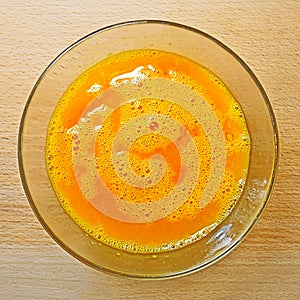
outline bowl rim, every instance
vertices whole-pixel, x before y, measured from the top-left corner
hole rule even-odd
[[[262,215],[274,189],[275,181],[278,173],[279,161],[279,134],[274,112],[270,101],[262,85],[256,76],[243,59],[227,46],[216,38],[207,33],[193,27],[175,22],[163,20],[151,19],[143,19],[121,22],[109,25],[96,30],[84,36],[73,43],[66,48],[51,61],[38,78],[33,87],[28,97],[24,107],[19,127],[17,149],[19,171],[24,191],[32,210],[40,223],[45,230],[56,243],[69,254],[86,265],[95,269],[111,275],[136,279],[149,280],[160,280],[181,277],[185,275],[194,273],[211,265],[223,258],[236,248],[239,243],[247,236]],[[62,56],[66,54],[75,47],[91,37],[105,31],[120,27],[124,27],[134,25],[140,25],[142,24],[156,24],[176,27],[196,33],[207,38],[222,48],[235,58],[249,74],[262,95],[267,108],[272,125],[273,130],[274,152],[274,159],[272,173],[269,182],[270,183],[266,193],[265,199],[254,219],[254,220],[241,236],[236,239],[228,248],[209,261],[201,265],[196,265],[183,271],[164,274],[158,276],[154,275],[136,275],[112,270],[108,268],[102,267],[88,260],[75,252],[69,247],[59,238],[55,234],[40,214],[31,195],[27,182],[24,169],[24,164],[22,154],[23,143],[22,139],[24,126],[28,110],[32,99],[40,83],[51,68]]]

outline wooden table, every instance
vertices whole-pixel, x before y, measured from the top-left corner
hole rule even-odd
[[[300,118],[299,52],[300,46],[300,1],[206,1],[181,1],[177,0],[127,1],[74,1],[45,0],[33,1],[0,0],[0,132],[1,136],[0,153],[1,210],[0,215],[1,238],[0,253],[0,299],[288,299],[300,299],[300,184],[300,131],[298,125]],[[17,155],[17,137],[20,118],[29,93],[39,75],[54,57],[70,44],[86,34],[109,24],[134,19],[164,19],[183,23],[202,30],[214,36],[230,47],[246,61],[262,83],[271,101],[279,124],[281,153],[280,168],[275,189],[264,215],[254,229],[237,249],[218,263],[198,273],[178,279],[159,282],[144,282],[118,278],[98,272],[80,263],[56,245],[38,222],[32,211],[24,194],[18,170]]]

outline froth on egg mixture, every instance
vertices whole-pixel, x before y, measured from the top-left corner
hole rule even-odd
[[[46,154],[47,170],[55,192],[66,212],[84,231],[102,243],[127,251],[141,253],[161,252],[180,248],[200,239],[206,235],[228,216],[242,193],[248,170],[250,147],[250,140],[244,116],[239,104],[219,78],[202,66],[182,56],[157,50],[133,50],[110,56],[87,70],[70,85],[60,100],[49,123]]]

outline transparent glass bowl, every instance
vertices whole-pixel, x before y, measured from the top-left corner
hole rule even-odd
[[[214,263],[234,249],[249,232],[261,214],[270,196],[278,164],[278,134],[274,115],[267,96],[258,80],[249,68],[237,55],[216,39],[198,30],[178,24],[154,20],[150,21],[135,21],[118,24],[101,29],[83,38],[66,49],[50,64],[37,81],[26,104],[20,127],[18,152],[20,172],[24,188],[31,206],[42,225],[55,241],[64,249],[79,260],[96,269],[114,274],[144,279],[176,277],[202,269]],[[85,70],[112,53],[141,48],[151,48],[174,52],[187,57],[206,67],[217,75],[226,85],[241,105],[245,115],[252,143],[249,172],[244,191],[232,212],[215,230],[199,241],[175,251],[155,254],[134,254],[118,250],[97,242],[74,223],[61,206],[53,190],[47,174],[45,159],[45,150],[47,127],[53,111],[66,88]]]

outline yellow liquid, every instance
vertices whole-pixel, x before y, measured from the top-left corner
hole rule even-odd
[[[133,50],[113,55],[91,67],[76,79],[68,88],[57,105],[49,125],[47,141],[47,166],[50,179],[57,196],[65,210],[80,227],[99,241],[116,248],[132,252],[161,252],[180,248],[204,237],[228,216],[241,194],[245,183],[249,164],[250,140],[244,116],[239,104],[219,78],[202,66],[182,56],[157,50]]]

